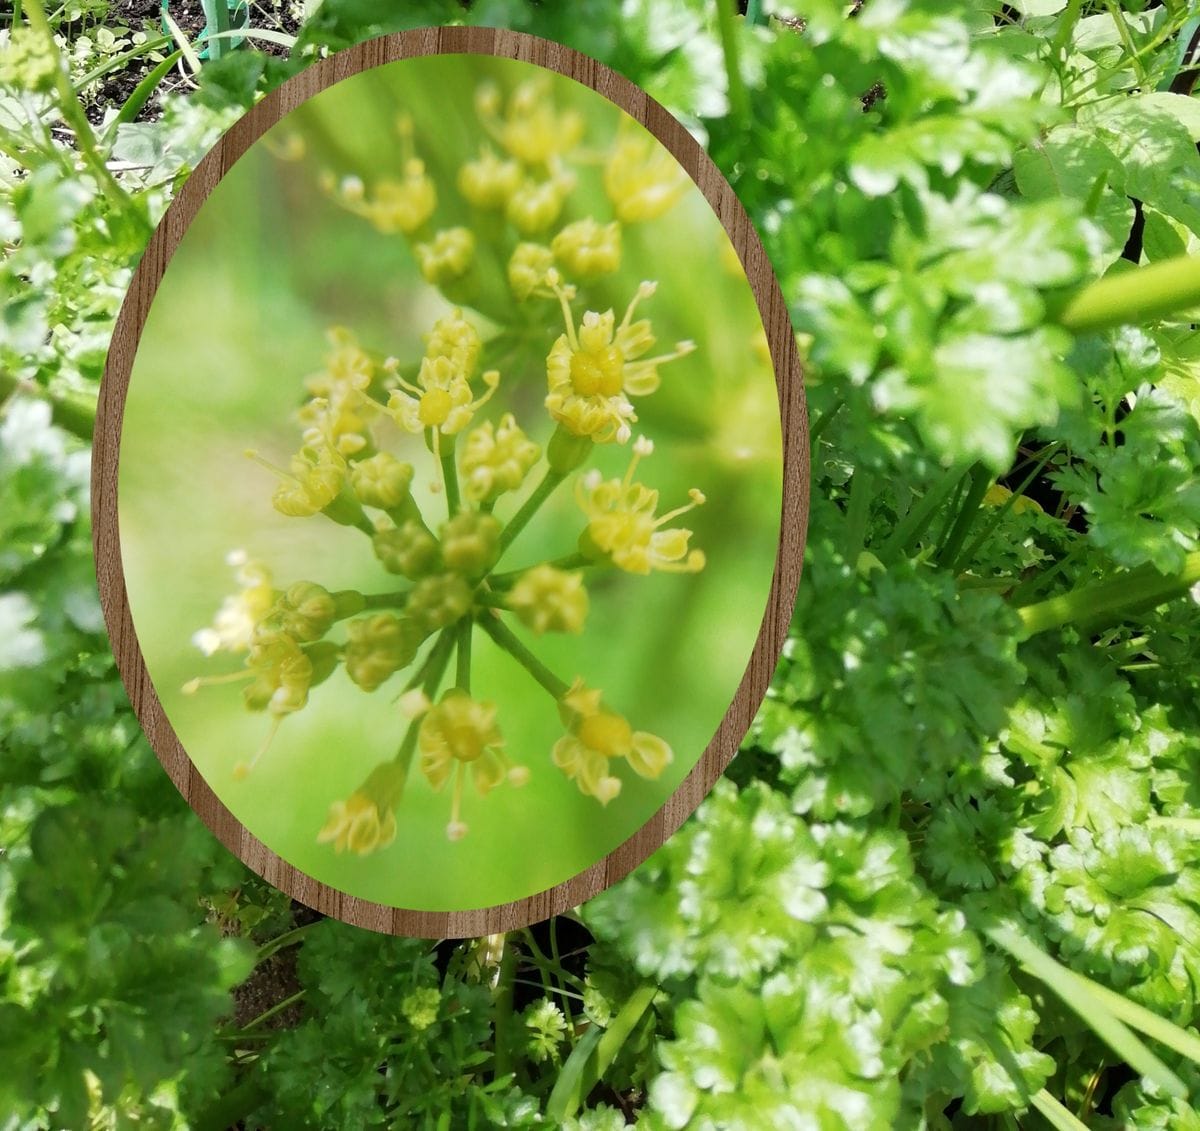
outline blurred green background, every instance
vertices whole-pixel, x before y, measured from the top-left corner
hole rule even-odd
[[[551,762],[550,750],[563,730],[553,701],[518,665],[476,632],[473,694],[498,703],[509,755],[533,771],[523,790],[504,784],[484,799],[467,789],[462,816],[472,830],[462,842],[447,842],[448,789],[439,795],[415,771],[397,813],[399,832],[392,846],[372,856],[337,855],[314,839],[333,801],[348,796],[376,764],[394,756],[406,727],[395,702],[404,674],[366,695],[339,670],[280,729],[271,748],[244,782],[231,774],[262,743],[271,719],[244,710],[238,684],[183,696],[179,687],[192,676],[236,671],[240,657],[204,657],[190,642],[236,585],[224,557],[236,547],[270,567],[277,587],[301,579],[372,593],[404,587],[376,562],[367,537],[323,518],[288,519],[272,509],[273,478],[242,454],[253,447],[280,465],[300,446],[295,412],[304,397],[303,378],[320,370],[329,326],[348,326],[367,349],[407,361],[420,358],[423,333],[450,304],[420,278],[404,237],[381,235],[319,190],[320,175],[399,176],[403,160],[394,123],[401,111],[412,114],[417,149],[438,186],[437,227],[473,221],[453,185],[456,170],[485,140],[473,108],[474,87],[485,76],[508,92],[538,69],[522,63],[472,55],[400,61],[339,83],[285,118],[237,163],[205,203],[174,256],[149,315],[131,378],[120,457],[120,532],[130,603],[147,666],[168,717],[200,772],[237,818],[283,858],[315,878],[359,897],[417,910],[458,910],[506,902],[549,888],[596,862],[636,831],[671,794],[709,743],[744,674],[765,610],[779,539],[782,455],[776,393],[753,300],[709,205],[694,187],[662,220],[625,228],[622,270],[582,290],[574,309],[623,310],[640,279],[657,279],[660,289],[638,311],[652,319],[660,350],[689,337],[698,351],[662,369],[662,389],[637,403],[638,426],[657,446],[637,477],[661,492],[660,512],[686,501],[687,488],[700,486],[710,501],[684,519],[709,562],[700,574],[638,577],[609,570],[590,581],[591,614],[582,636],[533,638],[512,620],[516,631],[558,675],[604,689],[607,704],[672,744],[676,760],[659,781],[644,781],[623,768],[624,790],[606,809],[577,790]],[[502,389],[475,422],[513,410],[528,433],[544,444],[553,427],[543,408],[546,351],[564,327],[556,303],[535,299],[516,312],[524,330],[521,348],[484,349],[480,367],[501,367]],[[591,90],[554,75],[553,99],[582,112],[588,126],[573,167],[580,178],[562,219],[611,219],[599,159],[611,145],[624,114]],[[583,521],[568,483],[551,499],[504,557],[503,570],[572,552]],[[430,491],[434,468],[421,440],[388,427],[380,444],[418,467],[414,495],[434,528],[444,519],[444,498]],[[628,447],[600,447],[589,465],[619,475],[629,461]],[[468,309],[486,340],[504,328]],[[497,505],[503,520],[521,497]],[[299,138],[305,155],[284,161]]]

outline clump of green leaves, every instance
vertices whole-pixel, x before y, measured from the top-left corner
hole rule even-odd
[[[30,1126],[82,1126],[105,1113],[169,1125],[175,1110],[197,1125],[554,1125],[587,1128],[811,1124],[828,1127],[1197,1127],[1196,997],[1200,900],[1197,672],[1197,373],[1195,252],[1196,117],[1186,73],[1193,23],[1186,5],[813,0],[794,11],[751,3],[752,29],[722,5],[589,2],[571,10],[504,1],[419,7],[412,20],[498,22],[560,39],[622,69],[701,132],[758,224],[808,349],[814,480],[812,533],[796,627],[748,746],[695,818],[638,872],[582,910],[597,941],[574,955],[552,933],[429,947],[326,924],[286,934],[286,906],[234,929],[277,955],[298,947],[299,1026],[218,1020],[247,954],[202,921],[249,883],[179,804],[139,739],[89,603],[81,446],[48,422],[70,393],[90,391],[128,263],[170,187],[119,173],[127,204],[80,148],[63,147],[40,115],[68,114],[41,78],[2,104],[36,107],[4,134],[0,223],[10,255],[0,370],[14,375],[3,388],[0,696],[6,869],[0,879],[0,1031],[8,1035],[3,1101]],[[108,144],[137,145],[172,177],[222,115],[180,103],[161,128],[119,129]],[[303,33],[296,57],[400,26],[354,0],[327,0]],[[273,79],[249,57],[238,99]]]

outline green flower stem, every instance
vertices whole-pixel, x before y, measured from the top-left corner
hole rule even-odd
[[[510,629],[491,613],[481,613],[477,621],[493,640],[527,670],[532,677],[558,701],[569,689],[569,685],[553,674],[516,636]]]
[[[516,957],[510,933],[504,939],[493,1003],[494,1052],[493,1057],[493,1080],[500,1080],[512,1073],[511,1036],[510,1032],[514,1006],[514,980],[516,972]]]
[[[471,649],[474,626],[472,619],[465,617],[458,622],[457,630],[456,659],[456,687],[469,694],[471,687]]]
[[[574,1114],[611,1065],[660,992],[654,983],[644,983],[634,990],[605,1030],[591,1028],[576,1045],[563,1068],[547,1102],[546,1113],[548,1120],[557,1125]]]
[[[460,511],[461,502],[455,455],[455,442],[452,437],[449,442],[449,450],[442,450],[439,456],[446,495],[448,517],[452,518]],[[442,442],[446,443],[446,438],[442,436]]]
[[[1030,1106],[1039,1111],[1056,1131],[1088,1131],[1087,1126],[1044,1088],[1030,1097]]]
[[[320,919],[314,922],[295,927],[274,938],[261,946],[256,957],[256,965],[270,957],[279,951],[293,945],[301,940],[324,920]]]
[[[371,610],[402,608],[406,606],[410,590],[397,591],[377,594],[363,595],[363,610]]]
[[[937,559],[938,563],[949,570],[954,571],[963,544],[977,515],[983,499],[992,483],[992,473],[980,463],[972,470],[967,491],[952,528],[940,548]]]
[[[66,124],[72,132],[85,162],[97,180],[103,193],[118,210],[133,223],[145,240],[149,239],[152,230],[147,218],[142,213],[132,198],[112,175],[99,151],[96,136],[74,89],[40,0],[27,0],[24,9],[29,26],[43,36],[55,63],[55,81],[59,109]]]
[[[427,694],[431,694],[427,686],[432,682],[435,688],[448,663],[450,651],[455,642],[455,629],[451,627],[443,630],[421,667],[405,686],[404,691],[409,691],[419,686],[425,688]]]
[[[561,570],[566,570],[598,566],[607,566],[611,563],[590,558],[582,553],[576,552],[539,564],[546,564]],[[535,566],[528,566],[499,574],[490,575],[487,580],[493,588],[508,588]]]
[[[1106,276],[1085,287],[1072,298],[1058,315],[1059,324],[1076,334],[1091,333],[1131,323],[1141,323],[1182,311],[1200,303],[1200,256],[1181,256]]]
[[[1164,575],[1149,564],[1094,584],[1081,587],[1065,594],[1016,609],[1022,621],[1024,638],[1069,624],[1084,630],[1097,628],[1128,615],[1156,606],[1184,595],[1200,580],[1200,550],[1187,555],[1182,571],[1175,575]]]
[[[566,474],[548,468],[544,476],[536,488],[506,525],[500,536],[499,546],[501,557],[507,549],[552,493],[566,479]]]
[[[851,480],[849,500],[846,512],[846,527],[843,548],[845,559],[853,564],[864,547],[872,499],[875,494],[875,474],[862,468],[857,468]]]
[[[942,503],[953,493],[965,473],[965,467],[956,464],[945,471],[933,484],[919,502],[913,506],[880,549],[878,555],[883,562],[894,560],[909,549],[925,532]]]
[[[1046,446],[1037,456],[1032,470],[997,510],[993,518],[959,557],[955,564],[964,566],[974,560],[978,553],[996,530],[1003,519],[1025,493],[1061,446],[1061,442],[1057,441]]]
[[[810,430],[810,447],[815,448],[817,441],[846,403],[846,399],[844,396],[836,399],[824,413],[819,415],[812,423]]]
[[[718,0],[717,5],[718,28],[723,50],[731,113],[733,117],[743,120],[747,119],[749,108],[749,99],[740,68],[738,34],[735,0]]]
[[[1019,931],[1006,924],[994,923],[983,927],[983,932],[996,946],[1005,951],[1081,1016],[1099,1037],[1134,1070],[1152,1080],[1166,1093],[1181,1098],[1187,1098],[1188,1089],[1181,1079],[1148,1048],[1132,1030],[1136,1029],[1200,1064],[1200,1038],[1125,997],[1063,966]]]
[[[273,1005],[263,1012],[252,1019],[235,1035],[241,1037],[248,1035],[248,1031],[268,1020],[304,998],[307,993],[307,989],[301,988]]]

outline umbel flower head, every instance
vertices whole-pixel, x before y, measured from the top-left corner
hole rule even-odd
[[[493,396],[500,379],[497,370],[486,371],[481,377],[487,391],[480,397],[475,399],[470,383],[479,349],[478,335],[462,317],[461,311],[455,310],[446,318],[439,321],[427,339],[427,350],[420,366],[416,385],[399,377],[394,360],[389,360],[387,367],[395,374],[398,387],[391,391],[387,409],[399,425],[407,431],[417,433],[431,428],[436,435],[454,435],[468,426],[477,410]]]
[[[624,129],[604,168],[604,187],[619,222],[629,224],[657,219],[666,213],[682,196],[688,183],[685,174],[671,154],[647,132]]]
[[[315,448],[328,447],[343,456],[352,456],[370,445],[369,426],[371,417],[379,412],[379,404],[365,394],[377,369],[369,355],[360,347],[352,334],[344,328],[337,327],[330,330],[328,336],[331,348],[323,371],[312,376],[305,382],[311,398],[300,411],[299,418],[304,427],[304,443]]]
[[[396,837],[397,825],[394,809],[403,791],[404,769],[394,761],[377,767],[362,785],[346,799],[337,801],[330,807],[327,821],[316,836],[318,843],[332,843],[337,854],[348,850],[357,855],[366,856],[391,844]]]
[[[548,77],[539,76],[519,85],[512,93],[502,114],[500,92],[493,84],[483,84],[476,92],[476,109],[484,126],[499,145],[524,166],[537,168],[552,165],[559,157],[577,145],[582,138],[584,126],[582,116],[575,110],[558,110],[555,106]]]
[[[547,278],[561,304],[566,330],[554,343],[547,358],[548,393],[544,402],[551,416],[572,435],[591,438],[595,443],[627,442],[637,417],[629,396],[641,397],[653,393],[660,385],[659,366],[694,351],[693,342],[679,342],[672,353],[644,358],[655,342],[648,319],[633,321],[637,303],[655,293],[656,283],[641,283],[618,325],[613,312],[587,311],[576,328],[570,304],[574,291],[561,285],[552,270]]]
[[[548,632],[582,633],[586,619],[589,605],[583,573],[579,571],[567,572],[544,562],[526,571],[513,585],[504,604],[528,627],[538,636]]]
[[[423,162],[414,157],[406,161],[402,178],[380,178],[369,192],[361,179],[355,176],[345,177],[339,183],[326,178],[326,186],[346,210],[364,218],[380,232],[386,234],[399,233],[409,235],[421,228],[433,214],[437,203],[436,187],[426,172]]]
[[[495,426],[488,420],[467,434],[460,461],[464,494],[474,502],[493,502],[506,492],[517,491],[541,455],[541,446],[529,440],[512,413],[506,413]]]
[[[201,628],[192,636],[192,641],[199,650],[210,656],[219,651],[244,652],[250,648],[256,627],[276,601],[271,572],[264,564],[250,560],[244,550],[234,550],[227,555],[226,562],[235,569],[235,577],[241,587],[239,592],[225,598],[210,627]]]
[[[688,550],[692,531],[684,528],[661,529],[670,522],[705,502],[704,493],[694,488],[689,492],[690,502],[660,516],[655,514],[658,504],[659,492],[633,480],[639,460],[653,451],[653,443],[643,436],[635,442],[629,466],[623,478],[604,480],[598,471],[591,471],[576,483],[576,498],[588,521],[580,542],[581,551],[590,557],[607,559],[615,566],[631,573],[648,574],[653,570],[668,572],[696,572],[704,568],[705,556],[701,550]]]
[[[644,778],[657,779],[672,760],[672,750],[664,740],[648,732],[634,731],[624,717],[604,707],[601,691],[587,687],[579,677],[559,701],[560,714],[568,733],[557,741],[552,752],[554,762],[578,787],[583,794],[594,797],[605,806],[618,795],[622,786],[621,779],[611,772],[613,759],[624,759],[635,773]]]
[[[504,741],[496,721],[497,709],[494,703],[477,701],[461,689],[453,688],[423,716],[418,736],[422,772],[434,788],[440,790],[450,777],[454,777],[450,822],[446,830],[449,840],[460,840],[468,830],[461,818],[461,803],[465,778],[469,775],[478,793],[483,797],[506,778],[518,786],[528,781],[528,769],[512,764],[503,751]]]

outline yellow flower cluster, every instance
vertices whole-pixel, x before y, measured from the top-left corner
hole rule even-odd
[[[272,505],[287,517],[325,516],[368,537],[385,584],[376,592],[330,591],[310,580],[275,589],[271,569],[240,554],[230,557],[240,588],[193,639],[204,654],[241,653],[243,671],[192,681],[187,687],[244,680],[244,703],[278,721],[306,706],[310,692],[340,668],[348,681],[369,694],[391,688],[406,732],[397,755],[374,767],[358,787],[332,805],[317,840],[360,857],[385,849],[397,839],[401,798],[411,791],[413,759],[428,788],[450,791],[448,839],[466,836],[474,795],[486,798],[503,783],[523,785],[532,771],[509,757],[501,727],[502,705],[473,694],[472,640],[482,632],[550,694],[564,729],[548,759],[585,795],[608,807],[621,793],[624,772],[659,779],[673,759],[668,741],[634,726],[579,676],[570,685],[549,670],[517,635],[583,634],[589,625],[589,572],[610,567],[628,574],[699,572],[706,558],[676,520],[706,500],[695,488],[684,505],[659,513],[659,491],[637,479],[639,463],[654,450],[649,438],[634,438],[638,402],[660,390],[664,368],[695,351],[689,340],[657,353],[654,329],[641,306],[657,292],[654,281],[639,282],[619,318],[594,282],[621,269],[626,225],[657,219],[681,197],[685,180],[674,160],[632,127],[623,126],[605,155],[579,153],[585,121],[574,109],[557,107],[544,81],[518,85],[506,98],[497,87],[480,87],[475,104],[487,140],[477,153],[434,178],[416,151],[411,121],[400,122],[402,173],[397,177],[325,179],[330,194],[381,232],[403,235],[424,278],[454,304],[426,332],[420,359],[408,363],[367,350],[347,329],[332,329],[323,368],[304,382],[309,397],[298,413],[302,445],[283,470],[264,462],[279,478]],[[505,571],[500,566],[511,544],[559,485],[578,472],[561,556]],[[628,469],[619,479],[583,469],[598,446],[632,443]],[[564,209],[588,165],[601,184],[586,198],[611,204],[609,216]],[[545,370],[545,386],[505,379],[504,410],[485,420],[502,384],[498,370],[483,364],[501,357],[507,374]],[[419,470],[425,455],[416,436],[432,456],[432,474]],[[265,746],[235,776],[255,765]],[[431,497],[444,514],[428,513]]]

